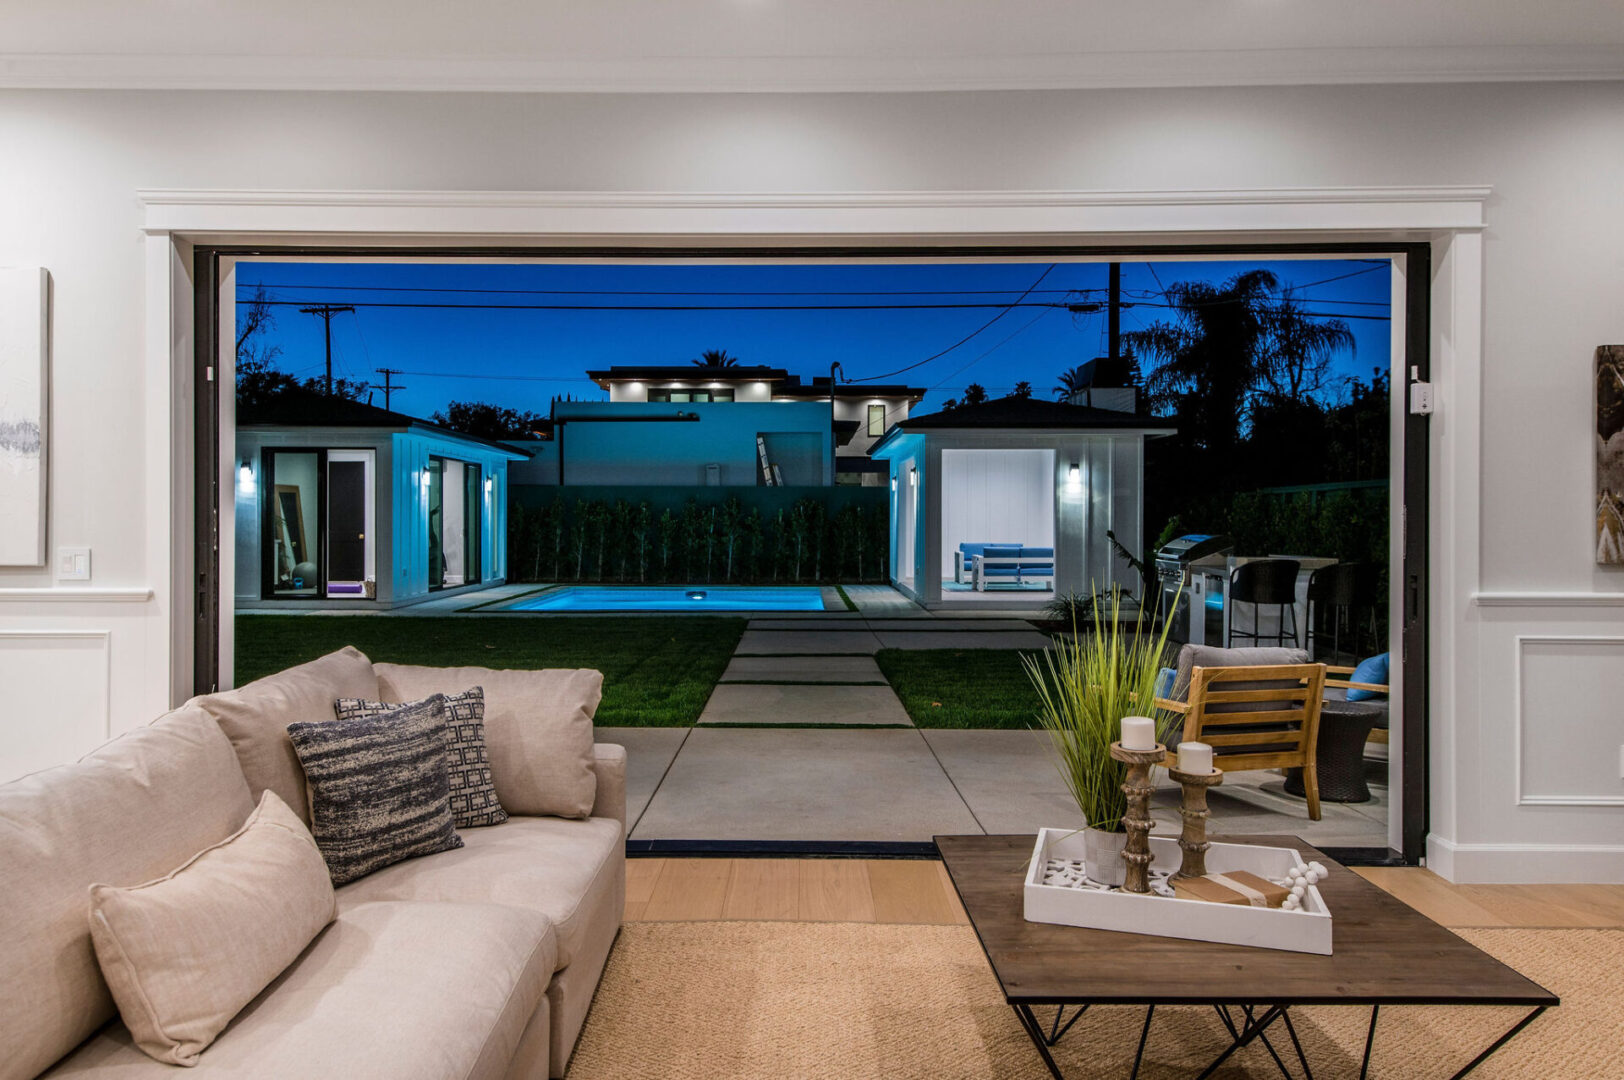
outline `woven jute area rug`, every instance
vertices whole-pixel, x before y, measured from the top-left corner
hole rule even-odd
[[[982,1078],[1046,1080],[1047,1072],[1002,997],[971,930],[965,926],[744,922],[648,922],[627,924],[616,945],[568,1075],[573,1080],[768,1078]],[[1558,1077],[1624,1080],[1624,930],[1461,930],[1462,936],[1559,994],[1563,1000],[1472,1074],[1485,1080]],[[1451,1076],[1524,1013],[1518,1009],[1392,1007],[1381,1011],[1371,1075],[1389,1080]],[[1069,1077],[1126,1077],[1140,1031],[1143,1009],[1115,1007],[1091,1009],[1054,1050]],[[1192,1076],[1228,1043],[1211,1008],[1158,1008],[1140,1077],[1149,1080]],[[1368,1009],[1316,1007],[1291,1010],[1316,1077],[1357,1076]],[[1229,1080],[1280,1075],[1260,1044],[1241,1051],[1217,1076]],[[1281,1024],[1270,1033],[1283,1052],[1289,1045]]]

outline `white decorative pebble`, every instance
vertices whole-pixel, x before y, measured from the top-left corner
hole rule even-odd
[[[1302,885],[1297,885],[1292,887],[1290,895],[1299,900],[1305,895],[1305,889]]]

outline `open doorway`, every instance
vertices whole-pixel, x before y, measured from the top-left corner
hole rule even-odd
[[[1215,492],[1235,476],[1183,463],[1168,450],[1189,427],[1117,381],[1109,362],[1110,253],[1019,253],[959,252],[956,275],[987,265],[1025,282],[958,305],[986,317],[1005,310],[1097,332],[1078,363],[1025,378],[1016,361],[1039,332],[1007,334],[961,360],[946,378],[881,382],[891,365],[847,356],[830,378],[746,358],[709,364],[674,354],[665,365],[577,362],[571,374],[406,364],[359,334],[356,344],[386,381],[350,403],[395,414],[387,450],[379,444],[379,490],[369,496],[390,566],[373,565],[376,593],[403,571],[421,575],[421,593],[390,598],[496,611],[590,611],[616,587],[673,584],[687,601],[713,606],[727,589],[765,583],[778,593],[827,584],[859,588],[879,580],[924,609],[956,603],[1041,621],[1048,605],[1114,584],[1147,599],[1157,591],[1154,563],[1175,516],[1189,529],[1233,529],[1234,519],[1213,524],[1186,489],[1173,501],[1160,469],[1196,473]],[[252,285],[283,283],[285,307],[323,297],[363,311],[543,308],[537,285],[518,302],[494,293],[491,280],[453,281],[465,268],[454,258],[379,261],[380,273],[405,264],[446,276],[434,285],[350,276],[317,295],[309,255],[278,260],[259,252],[250,263],[262,276],[230,282],[232,302],[253,303]],[[1177,314],[1173,294],[1187,280],[1221,284],[1264,256],[1214,252],[1199,261],[1139,255],[1160,287],[1133,285],[1115,306],[1123,335],[1146,331]],[[452,408],[459,399],[420,402],[391,377],[433,386],[437,378],[531,385],[543,379],[584,381],[579,391],[544,382],[546,408],[485,392],[484,404],[518,413],[517,427],[480,433]],[[832,259],[809,252],[781,258],[715,254],[731,274],[810,267],[824,274],[882,264],[890,275],[940,270],[939,253]],[[1297,616],[1292,639],[1348,658],[1394,633],[1394,625],[1339,611],[1328,623],[1319,608]],[[1301,282],[1378,266],[1383,275],[1412,255],[1368,251],[1267,253],[1271,262],[1292,262]],[[1299,556],[1305,574],[1348,561],[1317,543],[1304,548],[1260,534],[1223,559]],[[1383,287],[1401,298],[1384,330],[1400,345],[1379,360],[1390,368],[1403,364],[1409,298],[1395,275]],[[672,264],[620,254],[592,265],[693,275],[712,266],[704,260]],[[1022,289],[1045,271],[1058,275],[1045,307],[1022,312]],[[1324,492],[1279,492],[1253,474],[1244,493],[1259,500],[1332,499]],[[1281,612],[1250,610],[1236,627],[1282,639]],[[1386,821],[1371,820],[1366,842],[1331,846],[1385,848]],[[732,298],[720,307],[789,307],[789,301]],[[542,268],[565,279],[583,267],[554,257]],[[1396,589],[1396,565],[1386,560],[1380,602]],[[1400,752],[1386,771],[1371,750],[1381,782],[1405,768]],[[868,306],[922,309],[927,303],[886,299]],[[1361,312],[1354,299],[1318,314]],[[585,290],[607,297],[615,291],[595,278]],[[820,609],[838,612],[839,595],[821,598]],[[1392,485],[1371,499],[1400,499]],[[1385,512],[1378,542],[1389,543]],[[336,558],[329,527],[327,565]]]

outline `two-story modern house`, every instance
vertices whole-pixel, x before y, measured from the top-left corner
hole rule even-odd
[[[515,483],[568,485],[823,486],[838,484],[884,485],[885,467],[869,458],[868,451],[923,398],[924,388],[890,385],[831,384],[827,377],[805,381],[774,366],[618,366],[586,373],[609,394],[609,401],[558,401],[553,406],[551,440],[529,445],[535,456],[515,470]]]

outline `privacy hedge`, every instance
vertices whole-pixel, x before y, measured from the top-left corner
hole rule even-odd
[[[680,504],[670,505],[669,491],[650,499],[629,488],[627,496],[585,495],[554,488],[548,498],[529,493],[509,503],[509,580],[524,582],[574,581],[615,583],[744,584],[850,582],[885,582],[888,578],[889,534],[887,504],[883,490],[828,488],[786,498],[781,489],[742,489],[746,494],[687,495]]]

